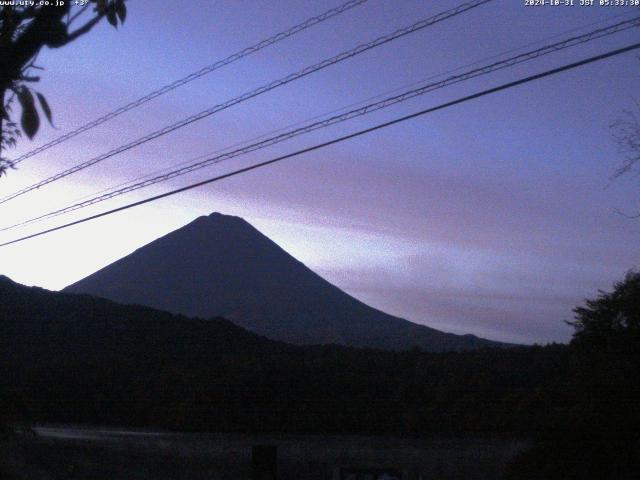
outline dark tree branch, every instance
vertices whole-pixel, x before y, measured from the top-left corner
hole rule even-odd
[[[68,27],[87,10],[90,6],[90,4],[86,4],[86,5],[78,10],[75,14],[71,16],[67,22]]]
[[[96,15],[93,19],[89,21],[82,27],[67,35],[66,41],[60,46],[66,45],[68,43],[75,40],[81,36],[91,31],[102,19],[107,13],[101,13]]]
[[[614,212],[619,215],[623,216],[628,219],[635,219],[640,218],[640,213],[632,214],[628,214],[624,212],[617,208],[614,208]]]
[[[62,19],[70,7],[54,7],[46,6],[38,10],[31,21],[24,30],[6,49],[5,58],[0,59],[1,65],[0,71],[3,75],[2,81],[5,87],[19,76],[23,66],[28,64],[37,54],[43,46],[56,45],[67,36],[66,28]]]
[[[613,137],[615,139],[619,152],[626,157],[622,163],[611,176],[612,181],[632,171],[640,162],[640,102],[636,99],[632,99],[635,106],[635,110],[627,110],[623,111],[623,116],[619,118],[610,125]]]
[[[30,76],[24,75],[20,77],[19,76],[18,80],[26,82],[36,82],[40,81],[40,77],[38,76]]]

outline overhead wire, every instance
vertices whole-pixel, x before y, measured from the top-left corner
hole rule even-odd
[[[373,112],[441,88],[507,68],[571,47],[579,45],[633,28],[640,27],[640,16],[576,36],[552,44],[476,68],[460,74],[451,76],[437,82],[423,84],[419,87],[343,113],[326,118],[233,150],[201,160],[202,156],[197,157],[199,161],[150,178],[143,177],[141,181],[134,183],[130,182],[121,188],[110,189],[105,193],[9,226],[0,229],[0,232],[62,215],[143,188],[252,152],[313,131]]]
[[[529,76],[447,102],[410,114],[346,135],[287,154],[261,162],[173,190],[103,212],[6,242],[0,244],[2,247],[21,242],[83,223],[145,204],[180,193],[267,166],[272,164],[351,139],[443,109],[514,87],[586,65],[632,51],[640,48],[640,42],[631,45],[613,50],[540,73]]]
[[[369,0],[350,0],[319,15],[309,18],[303,22],[232,54],[227,57],[151,92],[75,129],[57,137],[50,141],[21,155],[11,162],[14,166],[25,160],[64,142],[78,135],[113,119],[156,98],[241,59],[334,17],[363,4]]]
[[[335,64],[351,58],[377,47],[468,11],[488,3],[494,0],[473,0],[435,15],[418,21],[411,25],[407,26],[346,51],[265,85],[203,111],[130,142],[31,185],[0,199],[1,204],[85,169],[123,152],[165,135],[183,127],[262,94],[287,84]]]
[[[76,198],[71,202],[74,204],[83,200],[133,184],[141,180],[150,178],[184,165],[189,164],[215,154],[224,152],[241,145],[247,145],[256,141],[304,124],[351,108],[421,84],[427,81],[445,76],[475,65],[505,56],[511,53],[519,51],[593,26],[605,23],[616,18],[627,16],[634,12],[627,12],[609,16],[603,19],[566,30],[556,34],[492,55],[422,79],[408,83],[349,104],[278,128],[244,140],[239,141],[222,148],[207,152],[172,165],[161,168],[128,180]]]

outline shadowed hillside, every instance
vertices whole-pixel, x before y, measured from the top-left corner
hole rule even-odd
[[[614,292],[586,302],[587,306],[577,308],[576,336],[570,346],[498,348],[461,352],[433,353],[416,350],[399,352],[332,346],[292,346],[256,336],[224,320],[194,320],[144,307],[120,305],[104,299],[24,287],[0,276],[0,363],[4,372],[0,379],[0,424],[45,422],[152,427],[217,432],[289,432],[391,434],[395,435],[530,438],[534,445],[510,466],[509,479],[636,479],[637,475],[638,417],[638,288],[640,276],[632,274]]]
[[[330,344],[398,350],[416,347],[431,351],[472,349],[500,344],[469,335],[453,335],[395,317],[370,307],[350,296],[310,270],[241,218],[214,213],[207,217],[200,217],[187,225],[158,239],[65,289],[73,293],[87,293],[127,304],[140,304],[193,317],[222,316],[247,329],[270,338],[296,344]]]
[[[531,422],[532,416],[520,418],[510,407],[510,391],[535,388],[548,375],[552,383],[560,370],[557,363],[563,349],[489,349],[478,351],[439,353],[415,351],[394,352],[334,346],[292,346],[255,335],[223,319],[192,319],[140,306],[119,304],[84,294],[68,294],[20,285],[0,276],[0,361],[7,373],[0,380],[4,411],[28,421],[154,426],[183,430],[233,431],[376,432],[413,433],[435,431],[511,431]],[[470,405],[483,415],[469,414]]]
[[[13,361],[39,362],[65,359],[102,360],[120,360],[133,357],[151,358],[202,359],[223,353],[265,352],[286,350],[287,346],[253,334],[224,319],[216,318],[208,320],[187,318],[182,316],[154,310],[148,307],[119,305],[109,300],[83,295],[74,295],[48,291],[37,287],[26,287],[0,275],[0,358],[9,358]]]

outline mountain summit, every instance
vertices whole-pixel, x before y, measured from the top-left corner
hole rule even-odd
[[[471,349],[500,344],[469,335],[449,334],[395,317],[368,306],[323,279],[241,218],[214,213],[202,217],[144,246],[123,258],[66,288],[66,292],[91,294],[122,303],[143,305],[192,317],[206,318],[219,316],[224,317],[249,330],[270,338],[296,344],[331,344],[399,350],[417,347],[432,351]]]

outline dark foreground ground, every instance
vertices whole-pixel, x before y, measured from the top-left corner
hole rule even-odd
[[[501,478],[507,463],[528,446],[527,442],[511,439],[455,438],[412,439],[387,437],[306,435],[182,434],[55,427],[37,429],[37,435],[20,434],[0,441],[0,477],[7,480],[19,479],[146,480],[182,479],[186,480],[251,479],[251,446],[256,445],[276,445],[278,449],[278,480],[297,479],[326,480],[335,479],[339,467],[392,467],[405,472],[405,480],[432,479],[494,480]]]

